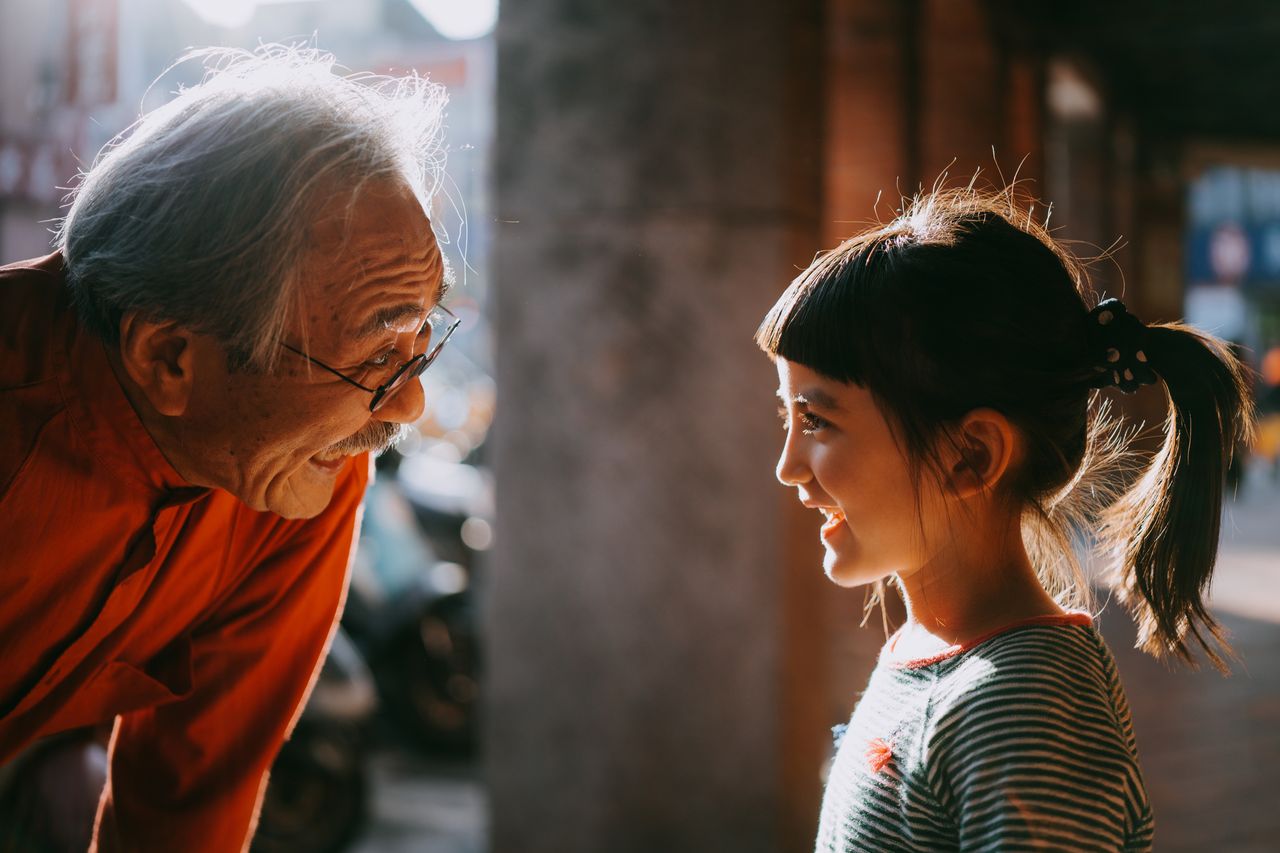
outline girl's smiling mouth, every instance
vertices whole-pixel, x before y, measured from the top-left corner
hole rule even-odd
[[[820,531],[821,537],[825,540],[835,533],[845,525],[845,516],[840,510],[829,507],[821,507],[820,509],[825,519]]]

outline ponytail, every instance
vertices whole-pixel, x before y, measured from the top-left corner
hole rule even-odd
[[[1219,650],[1231,654],[1220,629],[1204,603],[1217,554],[1225,473],[1233,451],[1252,431],[1252,403],[1247,373],[1225,343],[1182,324],[1157,324],[1146,327],[1142,346],[1168,391],[1169,409],[1163,444],[1137,482],[1105,512],[1103,536],[1119,553],[1116,587],[1137,621],[1139,648],[1158,656],[1169,652],[1191,663],[1195,647],[1202,649],[1217,668],[1226,670]]]

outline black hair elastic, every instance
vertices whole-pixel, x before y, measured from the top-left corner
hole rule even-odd
[[[1150,365],[1144,347],[1147,329],[1145,325],[1128,311],[1123,302],[1115,298],[1109,298],[1099,303],[1089,314],[1089,332],[1099,359],[1094,368],[1097,374],[1090,386],[1097,388],[1116,387],[1125,393],[1132,393],[1142,386],[1157,383],[1158,377]]]

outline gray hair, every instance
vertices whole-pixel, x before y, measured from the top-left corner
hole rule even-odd
[[[266,369],[274,364],[288,317],[297,306],[301,266],[318,205],[337,190],[354,194],[366,181],[392,179],[408,186],[426,209],[441,180],[444,153],[440,137],[446,96],[443,87],[414,75],[400,78],[336,73],[334,56],[311,48],[267,45],[254,50],[210,49],[189,53],[179,61],[202,60],[205,79],[148,113],[104,147],[73,190],[72,203],[56,234],[55,246],[63,252],[74,302],[86,326],[109,343],[118,342],[120,319],[129,311],[153,320],[170,320],[214,337],[227,345],[233,366]]]

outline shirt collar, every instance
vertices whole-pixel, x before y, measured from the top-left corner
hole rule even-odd
[[[125,477],[160,494],[162,503],[186,502],[202,496],[208,489],[194,487],[180,475],[161,451],[135,411],[109,361],[105,343],[81,325],[64,286],[60,299],[65,326],[55,338],[53,356],[58,366],[58,379],[76,432],[86,443],[94,461],[102,466],[106,475]]]

